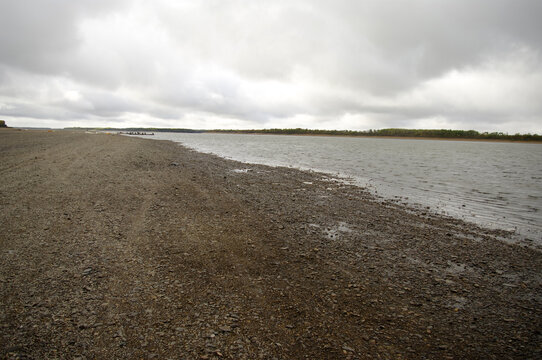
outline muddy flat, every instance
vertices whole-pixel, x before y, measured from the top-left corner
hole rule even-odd
[[[61,131],[22,131],[0,129],[0,356],[9,359],[110,359],[114,358],[199,359],[401,358],[410,359],[531,359],[542,358],[542,257],[539,249],[505,241],[508,234],[380,200],[361,189],[318,173],[240,163],[192,151],[173,143],[114,135]]]

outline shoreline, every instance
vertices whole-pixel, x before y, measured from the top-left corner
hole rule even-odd
[[[542,354],[539,331],[542,318],[540,286],[541,252],[518,244],[506,244],[498,239],[508,234],[424,212],[410,213],[402,206],[378,200],[361,188],[335,181],[324,174],[294,169],[242,163],[190,150],[173,142],[100,134],[65,131],[0,132],[0,148],[6,159],[0,166],[0,200],[5,209],[0,216],[0,273],[3,309],[0,353],[31,357],[80,356],[102,358],[167,357],[181,354],[188,358],[316,358],[419,357],[440,358],[535,357]]]
[[[201,155],[215,157],[224,161],[236,163],[251,171],[250,167],[261,167],[275,169],[284,169],[288,171],[298,171],[307,175],[325,179],[325,181],[336,182],[346,186],[355,188],[360,192],[368,195],[367,200],[378,203],[384,206],[391,206],[403,211],[419,216],[419,215],[439,218],[453,222],[460,222],[465,224],[469,227],[478,228],[481,232],[488,231],[494,233],[495,237],[501,241],[511,245],[525,246],[533,249],[537,251],[542,251],[542,244],[533,241],[530,235],[520,233],[510,227],[506,228],[495,225],[468,220],[466,216],[453,215],[431,208],[428,205],[405,202],[401,196],[398,198],[382,195],[377,191],[375,192],[361,185],[349,175],[337,173],[331,171],[327,172],[322,170],[310,168],[300,168],[293,166],[272,165],[261,163],[256,163],[246,162],[225,157],[212,153],[203,152],[186,146],[181,143],[170,140],[158,139],[148,138],[150,139],[141,138],[145,140],[164,141],[173,144],[189,151],[193,151]],[[542,143],[537,141],[490,140],[478,139],[456,139],[434,138],[406,137],[376,136],[339,136],[342,137],[351,137],[418,140],[439,140],[462,141],[505,142],[530,143]],[[328,136],[332,137],[338,135],[316,135],[308,134],[304,135],[288,134],[266,134],[260,133],[255,135],[275,135],[298,136]],[[241,170],[240,173],[245,173],[247,169],[234,169],[234,171]],[[127,135],[125,134],[106,133],[109,135]]]
[[[357,186],[369,192],[384,202],[395,202],[404,206],[411,211],[431,212],[437,215],[461,220],[467,223],[485,228],[504,231],[511,234],[514,239],[509,241],[522,243],[537,248],[542,248],[542,233],[539,229],[535,229],[533,224],[518,224],[517,222],[489,220],[489,219],[500,217],[499,213],[491,214],[469,211],[468,213],[459,211],[457,209],[445,204],[443,199],[437,202],[424,201],[422,198],[416,198],[408,194],[402,194],[388,188],[382,188],[374,183],[369,183],[363,180],[359,180],[360,176],[346,174],[337,169],[333,170],[327,170],[323,168],[313,167],[309,167],[305,161],[305,166],[300,166],[282,163],[283,165],[269,161],[259,159],[254,162],[242,160],[242,156],[229,154],[229,156],[223,155],[218,155],[220,151],[214,153],[209,148],[203,153],[214,154],[224,159],[230,159],[239,161],[249,164],[258,164],[272,166],[282,166],[289,167],[303,171],[308,171],[335,176],[346,181],[351,185]],[[182,141],[166,137],[162,138],[156,138],[156,140],[168,140],[176,143],[182,145]],[[271,134],[258,134],[261,135],[273,135]],[[196,146],[194,150],[199,151]]]
[[[360,138],[388,139],[405,140],[424,140],[447,141],[487,142],[492,143],[510,143],[533,144],[542,144],[542,141],[536,140],[518,140],[496,139],[457,138],[424,137],[396,136],[375,136],[353,135],[342,135],[320,134],[284,134],[262,133],[225,132],[208,130],[204,130],[203,132],[187,132],[194,134],[202,134],[206,133],[219,134],[255,135],[267,135],[290,136],[303,136],[326,137]],[[6,128],[18,131],[88,131],[86,130],[58,129],[13,128]],[[111,130],[99,129],[94,131],[116,133],[123,130]],[[156,132],[175,133],[177,132],[160,131],[152,130]]]

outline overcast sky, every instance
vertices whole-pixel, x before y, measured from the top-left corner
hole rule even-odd
[[[374,129],[392,127],[473,129],[481,131],[526,132],[542,133],[542,1],[538,0],[305,0],[238,1],[234,0],[0,0],[0,117],[11,126],[67,127],[72,126],[223,128],[257,128]]]

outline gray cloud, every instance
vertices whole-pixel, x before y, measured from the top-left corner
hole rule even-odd
[[[131,2],[127,1],[8,0],[0,3],[0,116],[21,127],[32,118],[45,124],[54,123],[100,125],[114,123],[177,127],[321,127],[362,129],[388,126],[421,127],[441,126],[506,131],[540,131],[542,83],[542,26],[539,21],[542,5],[539,1],[487,0],[476,1],[458,0],[439,1],[421,0],[404,2],[368,0],[354,2],[345,0],[249,2],[237,0]]]
[[[66,0],[46,0],[42,1],[22,0],[5,0],[0,3],[0,46],[2,50],[0,57],[2,63],[15,67],[32,71],[48,73],[53,72],[62,72],[69,60],[62,57],[73,56],[73,52],[79,45],[81,39],[78,32],[78,21],[90,17],[103,15],[116,8],[120,5],[121,1],[93,0],[70,1]]]

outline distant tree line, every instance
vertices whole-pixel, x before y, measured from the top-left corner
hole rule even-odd
[[[501,132],[480,132],[473,130],[425,129],[410,129],[390,128],[386,129],[361,131],[343,130],[317,130],[296,128],[290,129],[274,129],[252,130],[214,130],[211,132],[230,133],[253,134],[309,135],[353,136],[373,136],[396,137],[433,138],[460,139],[476,139],[499,140],[526,141],[542,141],[542,135],[534,134],[518,134],[511,135]]]
[[[215,133],[257,134],[299,135],[318,135],[341,136],[354,136],[397,137],[428,138],[459,139],[503,140],[514,141],[542,141],[542,135],[536,134],[521,134],[517,133],[512,135],[501,132],[480,132],[473,130],[430,129],[412,129],[390,128],[385,129],[360,131],[346,130],[323,130],[296,128],[282,129],[268,129],[234,130],[221,129],[211,130],[200,130],[180,128],[87,128],[74,127],[65,129],[78,130],[121,131],[132,132],[164,132],[187,133],[204,133],[208,132]]]
[[[7,126],[4,120],[0,120],[0,128],[7,128]]]

